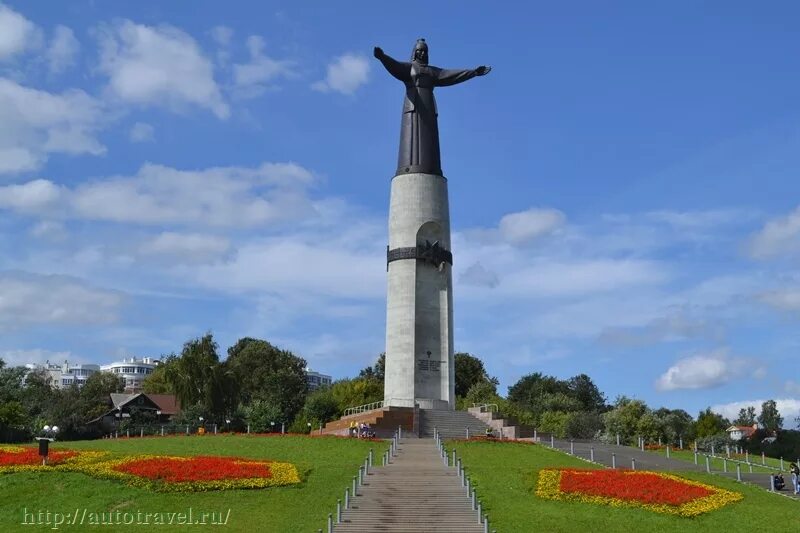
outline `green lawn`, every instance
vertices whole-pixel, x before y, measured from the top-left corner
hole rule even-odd
[[[377,465],[388,444],[332,437],[312,438],[300,436],[257,436],[207,435],[124,439],[55,443],[53,449],[107,450],[115,454],[220,455],[268,459],[293,463],[297,466],[303,481],[300,485],[254,490],[235,490],[197,493],[158,493],[126,486],[122,483],[95,479],[81,474],[56,472],[0,474],[0,532],[50,530],[47,526],[22,526],[23,510],[48,510],[64,513],[86,508],[91,512],[125,511],[134,512],[186,512],[191,506],[194,517],[203,512],[230,513],[228,523],[221,531],[240,532],[273,531],[277,532],[312,531],[325,527],[328,513],[334,512],[337,498],[341,497],[372,447]],[[60,530],[137,531],[143,526],[101,526],[90,528],[63,525]],[[205,530],[204,526],[159,526],[157,531]]]
[[[771,494],[761,489],[713,475],[679,473],[683,477],[741,493],[744,499],[715,511],[693,518],[657,514],[646,510],[631,508],[614,508],[602,505],[546,500],[536,497],[535,492],[539,469],[550,467],[569,467],[596,468],[600,467],[543,446],[509,443],[454,442],[447,443],[448,451],[455,447],[490,519],[490,527],[500,532],[615,532],[637,533],[648,532],[678,532],[682,533],[716,531],[728,533],[766,531],[773,533],[800,531],[800,504],[785,497]]]

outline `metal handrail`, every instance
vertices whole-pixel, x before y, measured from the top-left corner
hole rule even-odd
[[[473,403],[472,406],[474,408],[480,408],[482,412],[498,412],[499,408],[498,404],[494,403],[487,403],[483,404]]]
[[[345,409],[344,414],[345,417],[373,410],[382,408],[384,403],[382,400],[377,402],[373,402],[371,403]]]

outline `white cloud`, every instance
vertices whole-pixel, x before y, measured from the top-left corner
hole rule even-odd
[[[683,389],[705,389],[722,385],[746,373],[750,367],[753,372],[763,376],[763,369],[753,367],[746,358],[730,357],[725,349],[720,349],[709,353],[696,355],[680,359],[663,374],[656,382],[656,389],[663,391]]]
[[[501,285],[503,293],[510,297],[529,297],[534,296],[545,297],[577,295],[613,291],[628,287],[657,284],[667,279],[667,274],[658,262],[630,259],[598,259],[592,260],[574,259],[569,261],[556,259],[548,260],[539,259],[503,276]]]
[[[357,89],[368,81],[370,70],[370,64],[368,59],[362,55],[350,54],[344,54],[334,59],[327,67],[327,73],[325,79],[316,82],[312,84],[312,88],[323,92],[333,91],[348,95],[354,94]]]
[[[315,181],[311,172],[293,163],[265,163],[255,168],[221,167],[195,171],[187,171],[146,163],[133,177],[116,177],[79,184],[70,189],[45,180],[36,180],[23,184],[0,187],[0,207],[21,213],[45,215],[50,219],[79,219],[142,224],[169,224],[232,227],[260,226],[300,219],[315,214],[314,207],[305,190]]]
[[[234,84],[238,95],[242,97],[254,97],[260,95],[267,89],[269,84],[281,77],[285,78],[293,76],[293,62],[285,60],[277,60],[264,55],[265,42],[261,37],[253,35],[247,38],[247,44],[251,58],[249,63],[233,65]]]
[[[222,65],[226,65],[230,57],[230,45],[234,32],[231,28],[223,25],[215,26],[211,31],[211,36],[218,46],[217,55],[217,61]]]
[[[68,235],[66,229],[62,223],[54,221],[44,220],[45,221],[40,221],[33,225],[29,231],[30,235],[40,239],[45,239],[53,241],[63,241]]]
[[[0,208],[4,208],[23,213],[35,213],[47,211],[61,198],[63,190],[57,185],[47,180],[38,179],[19,185],[12,185],[0,187]]]
[[[140,122],[136,122],[130,129],[129,136],[130,141],[136,143],[154,141],[154,129],[152,125]]]
[[[480,262],[474,263],[460,274],[459,278],[459,282],[466,285],[470,285],[493,288],[499,284],[499,279],[497,274],[485,268]]]
[[[194,263],[219,260],[223,259],[230,249],[231,245],[227,238],[194,233],[163,232],[142,244],[139,250],[142,255],[163,257],[185,263]]]
[[[656,318],[643,326],[631,328],[608,328],[602,331],[598,338],[601,342],[622,346],[644,346],[664,342],[676,341],[699,338],[706,338],[716,340],[722,340],[724,336],[724,331],[722,327],[713,325],[707,320],[695,318],[678,313],[667,316]]]
[[[35,170],[40,167],[51,153],[82,154],[99,155],[105,153],[105,147],[95,138],[95,134],[106,121],[102,103],[80,90],[69,90],[59,94],[28,88],[8,79],[0,78],[0,124],[4,124],[0,131],[0,174]]]
[[[757,259],[766,259],[783,255],[796,254],[800,249],[800,206],[786,216],[775,218],[767,222],[762,229],[751,238],[748,249],[751,256]]]
[[[70,28],[62,25],[57,25],[54,31],[54,35],[48,48],[46,54],[49,69],[51,73],[58,73],[62,72],[75,63],[76,57],[80,49],[80,45],[73,32]]]
[[[126,20],[112,27],[105,27],[99,32],[100,56],[100,71],[109,77],[108,91],[123,101],[143,105],[165,106],[174,109],[181,109],[193,105],[211,110],[219,118],[227,118],[230,112],[213,77],[213,67],[193,38],[184,32],[172,26],[151,27]]]
[[[711,410],[731,420],[736,418],[740,410],[751,406],[755,408],[757,414],[760,413],[762,404],[768,400],[764,399],[758,399],[754,400],[748,400],[712,405]],[[795,421],[796,417],[800,416],[800,400],[793,398],[775,398],[776,406],[780,414],[784,420],[783,428],[792,428],[796,425]]]
[[[502,217],[499,224],[499,230],[502,237],[509,242],[516,244],[524,244],[552,232],[563,225],[566,217],[562,212],[554,209],[532,208],[526,211],[508,214]]]
[[[795,311],[800,310],[800,289],[794,288],[786,288],[782,289],[765,292],[759,295],[759,300],[777,309],[785,311]]]
[[[42,38],[41,31],[37,26],[20,14],[14,11],[7,6],[0,4],[0,61],[8,60],[21,53],[27,50],[38,48],[41,44]]]
[[[66,360],[73,364],[81,363],[84,360],[76,358],[68,351],[54,351],[42,349],[17,349],[13,350],[8,350],[0,351],[0,357],[6,364],[6,366],[23,366],[27,364],[44,364],[48,362],[55,364],[60,363]]]
[[[101,324],[115,321],[117,312],[122,302],[122,297],[118,293],[87,286],[78,279],[62,276],[52,276],[15,272],[0,273],[0,329],[13,329],[34,324]]]

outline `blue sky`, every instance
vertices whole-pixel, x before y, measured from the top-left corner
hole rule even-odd
[[[459,2],[329,5],[270,2],[75,2],[16,1],[0,3],[0,356],[14,364],[52,359],[103,363],[122,355],[154,356],[179,350],[184,341],[212,330],[223,350],[244,335],[261,337],[306,357],[312,368],[339,377],[352,376],[384,350],[385,253],[389,184],[395,167],[403,89],[370,55],[375,44],[397,58],[407,59],[417,37],[428,39],[432,64],[445,67],[493,66],[491,75],[438,91],[443,169],[449,180],[453,235],[456,350],[478,354],[504,390],[524,374],[539,371],[564,377],[587,372],[611,399],[621,393],[693,413],[710,404],[729,415],[744,403],[776,398],[787,420],[800,413],[799,333],[800,261],[800,52],[794,24],[800,8],[790,1],[759,8],[744,2],[595,5],[586,1],[552,5],[525,3],[490,8]]]

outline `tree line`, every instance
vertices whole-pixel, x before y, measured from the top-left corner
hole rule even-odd
[[[228,348],[224,359],[220,358],[219,347],[211,333],[185,342],[180,353],[167,355],[143,383],[144,393],[176,394],[182,408],[174,422],[196,426],[200,421],[232,430],[270,431],[282,425],[290,432],[304,432],[342,416],[346,408],[383,400],[385,354],[380,354],[373,365],[362,369],[358,375],[309,392],[304,359],[265,340],[244,337]],[[776,449],[800,444],[800,432],[782,431],[783,421],[773,400],[765,401],[758,415],[753,407],[743,409],[732,422],[706,408],[695,418],[682,409],[650,408],[643,401],[620,396],[611,404],[586,373],[563,379],[536,372],[521,377],[503,397],[497,390],[499,380],[489,375],[480,357],[467,353],[455,353],[455,388],[457,408],[462,409],[478,404],[497,403],[500,412],[516,421],[563,438],[598,438],[632,444],[642,437],[648,441],[674,445],[696,441],[702,449],[727,442],[726,428],[732,424],[751,426],[757,422],[760,426],[753,444],[777,433],[781,438],[768,445]],[[122,378],[105,372],[91,375],[81,389],[75,385],[65,388],[54,388],[46,371],[6,366],[0,359],[0,442],[27,440],[45,424],[61,426],[61,438],[72,439],[99,437],[99,427],[88,422],[110,410],[110,393],[124,391]],[[135,411],[121,424],[133,426],[155,424],[155,416],[147,410]],[[758,454],[762,449],[755,447],[751,451]]]

